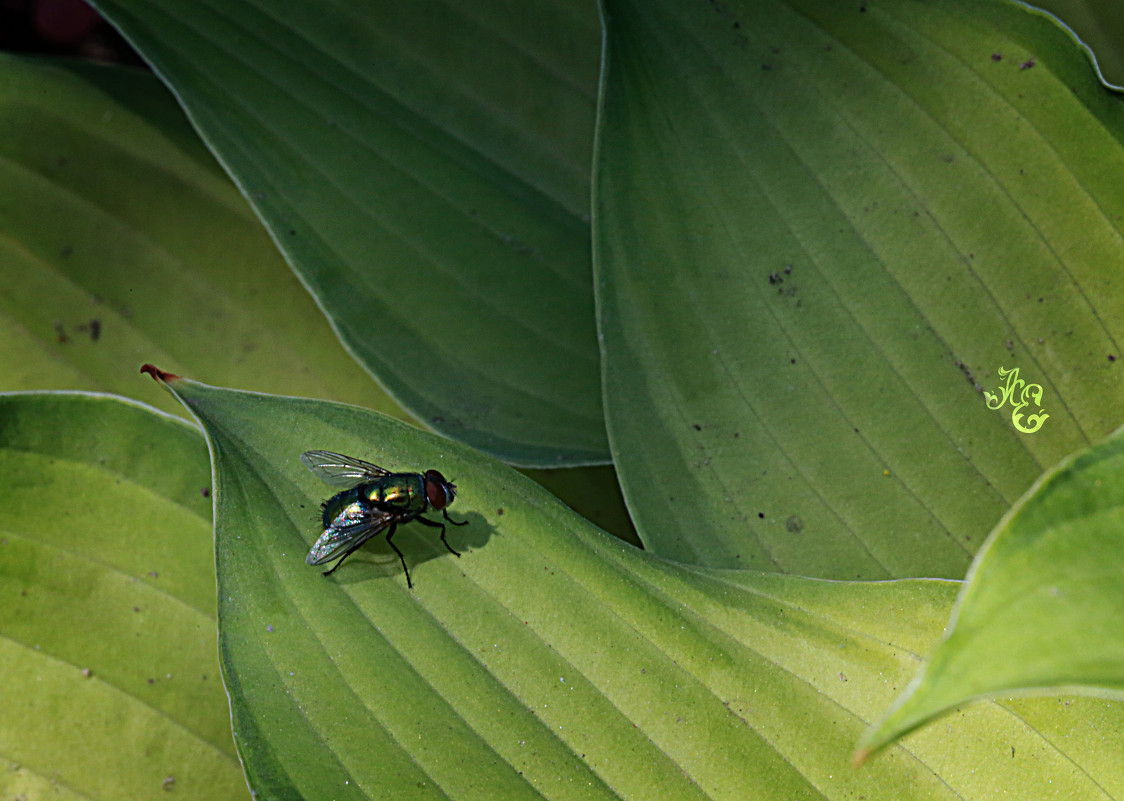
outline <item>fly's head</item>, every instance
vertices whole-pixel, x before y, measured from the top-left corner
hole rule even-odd
[[[424,474],[426,496],[430,506],[436,510],[443,510],[454,500],[456,492],[456,485],[450,481],[446,480],[438,470],[429,469]]]

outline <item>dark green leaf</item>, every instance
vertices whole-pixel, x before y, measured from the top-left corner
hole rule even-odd
[[[607,461],[589,258],[588,189],[599,40],[594,0],[517,3],[368,2],[327,5],[307,2],[100,0],[97,4],[175,90],[202,135],[242,188],[347,347],[397,400],[429,426],[521,465],[554,466]]]

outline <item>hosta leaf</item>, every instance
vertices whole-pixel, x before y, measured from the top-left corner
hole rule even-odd
[[[974,563],[947,632],[923,671],[885,720],[864,741],[874,748],[946,711],[975,698],[1018,692],[1056,692],[1061,688],[1081,687],[1090,694],[1124,699],[1124,573],[1119,556],[1124,549],[1124,429],[1090,449],[1068,459],[1041,479],[996,529]]]
[[[232,701],[236,739],[252,786],[261,798],[755,798],[965,798],[1017,791],[1038,798],[1101,798],[1124,790],[1119,763],[1124,710],[1039,699],[1016,708],[990,703],[969,710],[938,735],[924,729],[858,773],[847,762],[865,721],[896,693],[938,633],[958,584],[926,580],[850,584],[748,572],[690,568],[645,554],[596,530],[517,473],[468,449],[355,407],[218,389],[173,378],[169,384],[206,427],[215,461],[221,656]],[[439,469],[460,487],[449,515],[470,525],[448,532],[459,559],[444,551],[432,530],[409,524],[394,537],[410,564],[415,586],[409,591],[399,563],[385,543],[375,539],[328,578],[303,559],[317,532],[318,503],[335,490],[304,469],[297,456],[315,447],[339,451],[397,470]],[[1095,730],[1100,738],[1073,750],[1062,734],[1075,724]]]
[[[181,369],[217,382],[239,380],[256,389],[329,397],[403,415],[342,350],[316,306],[284,264],[253,213],[199,141],[167,90],[151,75],[134,70],[27,59],[0,52],[0,185],[0,366],[0,389],[84,389],[117,391],[181,413],[182,409],[153,385],[135,380],[139,364],[158,355],[170,369]]]
[[[176,92],[201,134],[242,188],[349,350],[396,399],[428,425],[521,465],[551,466],[607,461],[589,258],[588,181],[600,36],[593,0],[445,4],[436,2],[323,4],[310,2],[99,0],[98,4]]]
[[[116,397],[74,394],[29,393],[0,396],[0,626],[0,750],[6,765],[0,772],[0,795],[7,799],[153,799],[173,790],[175,799],[244,799],[248,797],[230,733],[229,714],[215,651],[215,611],[208,462],[205,444],[198,431],[178,420]]]
[[[828,577],[961,576],[988,531],[1046,467],[1119,426],[1124,385],[1119,346],[1124,336],[1124,293],[1119,291],[1124,219],[1124,104],[1099,83],[1080,47],[1045,16],[999,0],[877,0],[848,4],[830,0],[606,1],[609,52],[600,141],[595,219],[608,422],[621,481],[644,545],[661,554],[708,565],[745,566]],[[1000,367],[1019,367],[1024,382],[1042,385],[1046,423],[1033,435],[1014,429],[1010,408],[988,410],[982,392],[998,389]]]

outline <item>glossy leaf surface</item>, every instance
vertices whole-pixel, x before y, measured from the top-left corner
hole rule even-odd
[[[989,530],[1047,466],[1118,427],[1124,387],[1119,345],[1124,338],[1124,293],[1119,291],[1124,219],[1124,104],[1098,82],[1084,54],[1068,35],[1043,16],[1006,2],[762,0],[644,2],[606,0],[609,48],[596,188],[595,235],[610,435],[625,495],[645,546],[662,555],[714,566],[742,566],[835,578],[960,577]],[[1033,435],[1015,430],[1010,409],[989,410],[982,392],[998,390],[998,367],[1019,367],[1024,382],[1042,385],[1047,423]]]
[[[150,359],[216,382],[239,380],[256,389],[329,397],[405,416],[343,351],[316,306],[280,258],[260,223],[199,141],[169,93],[153,76],[134,70],[28,59],[0,53],[0,185],[0,285],[0,390],[75,389],[116,391],[182,414],[182,409],[150,382],[137,381],[137,368]]]
[[[182,379],[169,385],[205,424],[215,458],[221,652],[234,712],[236,737],[253,789],[268,798],[760,798],[962,798],[1017,791],[1039,798],[1099,798],[1124,789],[1118,763],[1124,711],[1077,701],[1038,700],[1015,708],[991,703],[967,711],[940,731],[922,730],[860,772],[849,768],[849,753],[866,720],[895,694],[939,631],[957,585],[943,580],[848,584],[757,573],[690,568],[649,556],[594,529],[517,473],[461,446],[353,407],[217,389]],[[395,470],[439,469],[460,487],[449,514],[470,524],[448,533],[459,559],[444,551],[431,529],[408,525],[394,539],[409,561],[415,587],[409,592],[398,561],[382,541],[368,544],[329,578],[303,560],[317,532],[318,503],[334,491],[302,467],[297,455],[314,447],[343,452]],[[1082,749],[1071,749],[1062,734],[1076,723],[1098,727],[1101,739]],[[990,757],[1010,743],[1034,753],[1033,760]]]
[[[864,741],[873,748],[970,699],[1017,692],[1054,692],[1079,685],[1090,694],[1124,699],[1124,573],[1119,556],[1124,549],[1124,436],[1119,430],[1111,438],[1064,462],[1042,478],[999,525],[973,565],[947,632],[918,678],[886,719]]]
[[[103,0],[97,3],[175,91],[202,135],[243,190],[351,353],[406,407],[429,426],[521,465],[550,466],[607,461],[590,269],[588,211],[589,168],[600,39],[593,0],[522,3],[496,2],[463,4],[366,2],[328,5],[305,2]]]
[[[175,799],[248,799],[230,732],[229,713],[215,652],[215,609],[211,525],[210,474],[205,443],[197,430],[178,420],[115,397],[74,394],[29,393],[0,396],[0,593],[0,751],[6,764],[0,774],[0,794],[7,799],[153,799],[173,791]]]

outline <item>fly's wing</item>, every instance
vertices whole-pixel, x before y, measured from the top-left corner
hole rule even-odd
[[[357,513],[349,506],[327,527],[314,544],[306,557],[306,565],[320,565],[346,553],[389,527],[394,518],[393,514],[370,508]]]
[[[389,475],[390,471],[365,461],[333,452],[321,450],[313,450],[301,454],[300,460],[308,469],[328,484],[349,489],[382,476]]]

